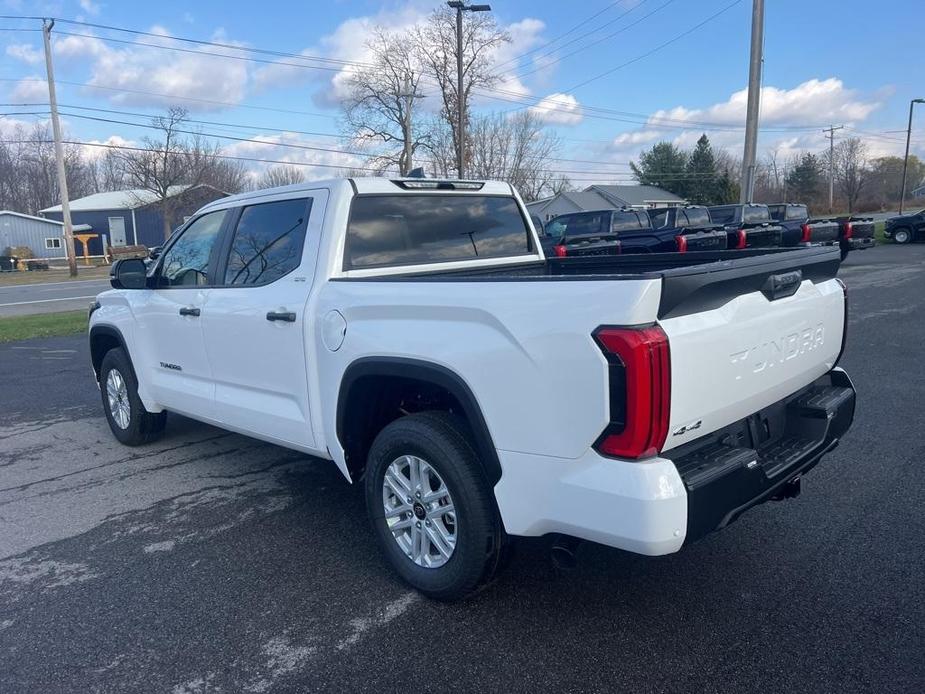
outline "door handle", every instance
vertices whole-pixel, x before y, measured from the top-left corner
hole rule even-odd
[[[295,322],[296,318],[296,314],[293,312],[279,312],[271,311],[266,314],[266,319],[269,321],[274,321]]]
[[[183,307],[179,309],[179,315],[186,316],[199,317],[201,312],[199,308],[193,307]]]

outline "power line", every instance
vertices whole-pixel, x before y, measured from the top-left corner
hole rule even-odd
[[[647,14],[625,26],[613,32],[581,46],[581,47],[569,53],[558,57],[557,60],[561,61],[593,47],[622,33],[639,24],[674,2],[676,0],[668,0]],[[516,77],[520,79],[538,72],[544,68],[537,67],[529,71],[517,73]],[[616,19],[621,18],[637,7],[641,6],[642,2],[630,10]]]
[[[616,0],[607,5],[603,8],[589,17],[575,25],[567,31],[532,49],[519,54],[494,66],[499,68],[512,63],[516,63],[523,58],[550,46],[596,18],[610,9],[619,4],[622,0]],[[648,0],[641,0],[636,6],[643,4]],[[560,47],[555,50],[559,50]]]

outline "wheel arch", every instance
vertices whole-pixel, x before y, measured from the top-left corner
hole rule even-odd
[[[399,398],[410,393],[438,399],[437,408],[453,412],[466,420],[484,472],[493,487],[501,477],[501,465],[481,409],[471,389],[462,377],[446,367],[423,360],[398,357],[365,357],[352,362],[345,371],[339,389],[336,416],[336,434],[345,454],[351,477],[355,477],[364,468],[366,455],[375,436],[386,424],[408,413],[402,406],[395,410],[396,404],[407,405]],[[423,409],[428,409],[425,401]]]
[[[98,324],[90,327],[89,336],[91,361],[97,381],[99,381],[102,361],[106,353],[115,347],[121,347],[125,352],[130,364],[134,368],[126,342],[120,330],[114,326],[107,324]]]

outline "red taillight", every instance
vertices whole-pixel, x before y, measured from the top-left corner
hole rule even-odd
[[[556,256],[559,257],[567,257],[567,248],[563,245],[559,244],[555,245],[553,249]]]
[[[658,325],[641,328],[601,328],[593,335],[610,362],[610,423],[595,444],[595,449],[604,455],[636,459],[655,455],[662,447],[667,437],[670,411],[670,356],[668,338]]]
[[[679,253],[683,253],[687,252],[687,241],[686,237],[682,235],[675,236],[677,247]]]
[[[850,222],[846,222],[844,229],[844,237],[846,240],[852,238],[853,234],[853,224]]]
[[[747,244],[747,237],[746,233],[744,229],[740,229],[736,232],[737,236],[737,239],[735,247],[737,249],[745,249]]]
[[[811,240],[812,230],[809,224],[801,224],[801,243],[809,243]]]

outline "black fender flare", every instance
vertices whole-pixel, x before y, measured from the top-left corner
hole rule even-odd
[[[119,329],[110,324],[100,323],[91,327],[89,333],[89,340],[91,355],[91,362],[98,382],[99,380],[99,367],[103,356],[101,355],[99,362],[93,352],[93,344],[94,338],[101,335],[105,335],[113,338],[117,341],[128,357],[130,364],[134,372],[134,365],[124,337]]]
[[[472,433],[476,450],[489,482],[493,486],[500,480],[502,471],[497,452],[478,402],[467,383],[455,372],[443,366],[423,360],[398,357],[364,357],[352,362],[345,371],[339,388],[336,418],[336,432],[341,446],[345,445],[345,425],[351,390],[359,379],[369,376],[384,376],[408,378],[437,386],[447,391],[459,402]]]

